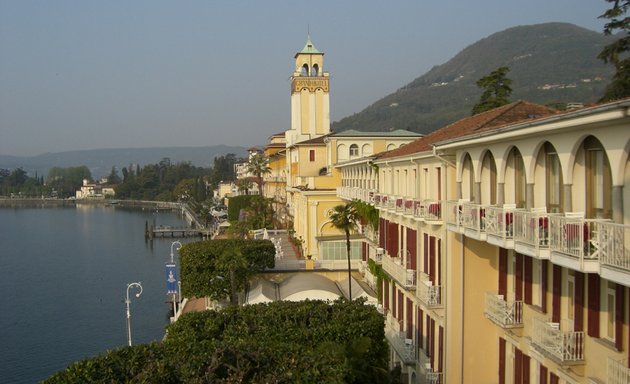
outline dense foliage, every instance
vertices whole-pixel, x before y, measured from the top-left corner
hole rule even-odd
[[[263,197],[259,195],[242,195],[229,198],[228,209],[228,220],[234,225],[246,232],[250,230],[270,227],[273,222],[273,218],[272,199]]]
[[[615,67],[616,71],[611,83],[607,87],[601,101],[608,101],[620,99],[630,96],[630,58],[628,54],[630,50],[630,17],[624,16],[630,6],[630,0],[606,0],[614,5],[599,17],[610,20],[604,25],[604,34],[611,35],[619,31],[621,36],[613,42],[605,46],[598,57],[606,63],[612,63]]]
[[[361,220],[369,225],[374,229],[378,229],[379,221],[379,211],[371,204],[362,201],[357,199],[352,200],[352,204],[357,214]]]
[[[229,295],[234,294],[234,290],[243,291],[248,281],[249,277],[268,268],[273,268],[275,264],[275,247],[269,240],[217,239],[186,244],[179,251],[181,262],[181,270],[182,292],[185,297],[210,297],[216,299],[221,299]],[[244,261],[243,264],[234,263],[235,254],[229,250],[237,250]]]
[[[68,168],[54,167],[49,169],[46,184],[58,193],[59,197],[66,197],[75,196],[76,191],[82,186],[84,180],[92,181],[91,172],[87,166],[77,166],[75,167],[66,167]]]
[[[50,377],[45,383],[125,382],[130,383],[308,383],[385,383],[389,381],[387,366],[388,346],[384,336],[383,318],[374,307],[365,305],[361,301],[349,302],[341,300],[331,304],[317,301],[293,302],[278,302],[240,307],[231,307],[220,312],[208,311],[186,314],[168,328],[167,337],[164,342],[122,348],[99,357],[83,360]]]
[[[494,70],[489,74],[479,79],[476,83],[476,85],[484,90],[477,103],[472,110],[472,116],[510,103],[509,97],[512,92],[511,83],[513,81],[506,76],[509,71],[509,67],[503,66]]]
[[[38,175],[31,177],[21,168],[17,168],[12,171],[4,168],[0,168],[0,196],[40,197],[48,197],[52,196],[52,188],[45,185],[43,177],[39,177]]]

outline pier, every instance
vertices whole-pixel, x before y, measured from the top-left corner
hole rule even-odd
[[[163,237],[193,237],[197,236],[204,237],[209,237],[212,235],[212,231],[204,228],[198,229],[187,227],[177,227],[163,226],[159,226],[155,228],[151,228],[149,235],[150,238]]]

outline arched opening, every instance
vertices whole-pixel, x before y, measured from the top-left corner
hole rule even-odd
[[[474,201],[475,196],[474,191],[474,172],[472,162],[470,155],[466,154],[462,164],[462,199],[467,199],[470,201]]]
[[[301,76],[309,76],[309,69],[308,64],[304,64],[302,67],[301,72]]]
[[[533,207],[538,208],[545,207],[547,212],[552,213],[559,213],[563,211],[564,197],[562,167],[556,149],[551,143],[545,142],[541,147],[536,159],[534,182],[536,186],[544,186],[544,188],[535,188],[533,192],[534,196]]]
[[[319,68],[317,64],[314,64],[312,67],[311,75],[317,77],[315,76],[319,76]]]
[[[585,211],[587,218],[612,219],[612,179],[610,165],[605,151],[600,141],[592,136],[588,136],[583,143],[584,175],[586,183],[585,198]]]
[[[505,175],[504,192],[505,193],[504,200],[506,204],[516,204],[516,208],[524,208],[526,205],[526,178],[523,159],[519,150],[515,147],[510,151],[507,160]]]
[[[496,204],[497,190],[496,173],[497,175],[495,161],[491,152],[487,152],[483,158],[481,172],[481,195],[479,200],[482,205],[492,205]]]

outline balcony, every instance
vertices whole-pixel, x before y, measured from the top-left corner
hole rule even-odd
[[[486,212],[487,206],[468,202],[462,204],[462,210],[461,214],[462,218],[462,225],[464,229],[464,234],[468,237],[478,240],[485,241],[487,237],[486,232]]]
[[[410,198],[408,198],[403,200],[403,214],[408,217],[414,217],[416,212],[415,209],[416,205],[418,202]]]
[[[416,349],[413,342],[413,339],[408,339],[403,331],[403,327],[402,320],[398,320],[389,313],[386,315],[385,328],[385,336],[392,348],[400,358],[404,364],[409,365],[415,364],[416,352],[415,354]]]
[[[440,201],[430,200],[424,200],[417,205],[416,211],[416,215],[420,218],[427,222],[431,222],[437,224],[442,221],[442,204]]]
[[[402,286],[407,289],[414,289],[416,286],[416,271],[411,269],[407,269],[406,266],[402,265],[402,258],[398,257],[395,258],[387,256],[384,256],[382,260],[382,266],[385,272],[389,275],[395,280]]]
[[[443,383],[443,376],[442,372],[436,372],[431,368],[430,357],[421,352],[419,361],[420,367],[420,378],[421,378],[420,382],[425,383],[435,384],[439,384]]]
[[[626,360],[616,360],[609,357],[607,367],[607,384],[626,384],[630,383],[630,369],[625,366]]]
[[[435,308],[442,307],[441,298],[441,286],[434,285],[430,278],[427,274],[420,272],[418,275],[419,281],[417,285],[417,294],[418,298],[426,307],[431,308]]]
[[[601,246],[604,242],[602,236],[599,232],[599,224],[607,221],[592,219],[584,219],[581,213],[566,213],[565,216],[554,216],[550,217],[550,243],[551,259],[553,263],[582,272],[599,272],[599,260],[601,252]]]
[[[454,232],[463,233],[463,218],[462,213],[463,205],[464,201],[458,200],[450,200],[445,203],[445,217],[447,229]]]
[[[348,200],[352,200],[356,199],[370,204],[374,204],[374,199],[375,191],[367,189],[356,187],[351,187],[346,186],[342,187],[337,187],[337,196],[343,199]]]
[[[550,255],[549,246],[549,217],[555,215],[546,213],[546,208],[536,208],[529,211],[524,211],[518,210],[514,212],[514,249],[519,253],[539,259],[549,259]]]
[[[536,317],[533,321],[532,345],[538,351],[551,358],[561,364],[578,364],[584,362],[584,343],[585,337],[584,332],[566,331],[562,329],[569,329],[572,322],[571,320],[564,320],[561,328],[559,323],[550,323]]]
[[[502,207],[494,206],[489,206],[486,208],[485,215],[487,242],[500,247],[508,249],[514,249],[514,215],[517,210],[515,204],[509,204]]]
[[[594,231],[598,234],[597,246],[599,246],[600,260],[600,273],[603,278],[622,284],[626,284],[630,279],[630,225],[624,225],[607,222],[596,222]]]
[[[523,326],[523,301],[505,301],[503,296],[492,292],[487,292],[485,298],[485,308],[484,313],[486,318],[503,328],[514,328]]]

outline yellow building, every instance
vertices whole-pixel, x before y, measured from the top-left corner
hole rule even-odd
[[[273,200],[274,220],[274,226],[279,227],[285,227],[287,218],[286,203],[286,181],[287,177],[286,162],[286,145],[285,132],[272,135],[269,139],[269,143],[264,147],[264,155],[269,161],[270,173],[263,175],[264,179],[264,196]]]
[[[400,364],[409,383],[628,383],[630,379],[629,343],[630,229],[630,204],[628,154],[630,147],[629,119],[625,116],[630,100],[561,114],[530,103],[518,102],[456,122],[396,150],[339,165],[343,180],[337,194],[347,200],[357,198],[373,204],[381,211],[378,232],[363,231],[366,257],[383,269],[387,277],[379,282],[364,264],[361,269],[372,286],[380,284],[388,340],[392,346],[392,365]]]
[[[287,221],[296,238],[302,240],[304,255],[319,260],[345,260],[345,248],[339,236],[340,232],[331,226],[329,216],[334,207],[342,203],[336,192],[336,188],[341,185],[341,175],[333,166],[339,162],[402,146],[421,135],[407,131],[381,132],[368,133],[355,131],[330,133],[329,106],[329,73],[324,71],[323,54],[314,47],[309,37],[303,50],[295,54],[295,70],[291,79],[291,128],[285,132],[286,148],[286,181]],[[353,258],[359,257],[357,252]]]

